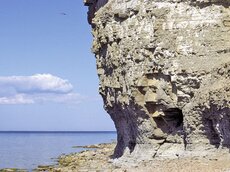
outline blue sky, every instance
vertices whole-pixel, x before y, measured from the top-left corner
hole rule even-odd
[[[96,72],[95,56],[90,51],[92,40],[91,29],[87,22],[87,7],[83,7],[83,0],[0,0],[0,103],[0,130],[100,130],[114,130],[114,125],[108,114],[104,111],[101,97],[98,94],[98,78]]]

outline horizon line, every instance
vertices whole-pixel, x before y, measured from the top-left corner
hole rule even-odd
[[[88,130],[79,130],[77,131],[73,130],[75,131],[71,130],[70,131],[64,130],[65,131],[57,130],[58,131],[54,130],[0,130],[0,132],[78,132],[87,133],[88,131],[88,133],[92,132],[90,133],[95,132],[115,132],[117,131],[107,130],[94,130],[96,131]]]

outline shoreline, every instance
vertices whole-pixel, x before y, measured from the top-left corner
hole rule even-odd
[[[79,148],[85,148],[87,149],[80,152],[64,155],[60,155],[57,159],[57,164],[53,165],[40,165],[35,169],[31,171],[36,172],[97,172],[152,172],[154,169],[154,172],[168,172],[177,171],[182,172],[189,171],[196,172],[200,171],[205,172],[230,172],[230,155],[228,154],[217,153],[215,154],[204,156],[199,156],[181,157],[177,159],[163,158],[153,158],[150,160],[144,160],[140,162],[126,163],[125,159],[123,163],[117,163],[117,159],[111,159],[116,143],[112,142],[113,143],[104,143],[91,145],[81,146],[73,146]],[[25,172],[29,170],[9,168],[7,169],[0,169],[0,172]]]
[[[55,172],[114,172],[152,172],[154,169],[154,172],[169,172],[176,171],[183,172],[187,171],[198,172],[230,172],[230,155],[221,153],[221,152],[210,155],[202,156],[195,156],[181,157],[176,159],[164,158],[154,158],[150,160],[145,160],[137,162],[130,162],[123,159],[122,162],[118,159],[111,159],[116,143],[112,142],[113,143],[104,143],[84,146],[80,146],[88,149],[77,153],[73,153],[68,155],[61,155],[58,159],[58,163],[56,166],[52,166],[45,168],[38,168],[33,172],[40,172],[44,171]]]
[[[0,132],[3,137],[1,141],[1,163],[0,172],[11,171],[31,171],[36,168],[40,165],[44,166],[57,164],[58,157],[61,155],[67,155],[76,152],[82,151],[87,149],[81,146],[78,148],[74,146],[78,145],[88,145],[102,143],[110,143],[116,139],[116,133],[112,131],[97,131],[93,132],[89,131],[79,131],[68,133],[70,132],[61,132],[39,131],[33,132],[35,131],[24,132],[20,131],[16,132],[3,132],[5,133]]]
[[[35,169],[34,172],[40,172],[44,171],[57,172],[80,171],[78,172],[99,171],[108,171],[113,169],[113,165],[110,161],[110,155],[111,157],[116,144],[117,143],[114,142],[110,143],[103,143],[90,145],[80,146],[74,146],[74,148],[83,148],[87,149],[76,153],[72,153],[67,155],[62,155],[58,157],[57,165],[44,167],[46,166],[40,166],[40,168]]]

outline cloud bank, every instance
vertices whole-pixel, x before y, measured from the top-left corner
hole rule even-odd
[[[0,104],[30,104],[35,103],[52,102],[67,103],[71,102],[72,103],[78,103],[82,97],[78,94],[73,92],[73,86],[69,81],[50,74],[37,74],[30,76],[18,76],[0,77]]]

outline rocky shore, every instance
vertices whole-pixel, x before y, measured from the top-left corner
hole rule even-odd
[[[85,146],[75,146],[78,148],[80,147],[88,149],[77,153],[73,153],[68,155],[61,155],[58,159],[57,164],[48,166],[46,165],[40,165],[32,172],[154,172],[175,172],[173,171],[182,172],[230,172],[230,157],[229,153],[220,150],[214,153],[209,152],[209,153],[200,152],[200,156],[178,156],[177,158],[158,156],[154,157],[150,160],[141,160],[135,159],[131,156],[128,158],[113,158],[113,154],[116,143],[104,143],[100,144]],[[10,168],[6,169],[1,169],[0,172],[27,172],[27,170],[21,169]]]
[[[88,146],[86,147],[90,149],[77,153],[66,155],[60,156],[58,161],[58,165],[54,166],[40,166],[34,171],[39,172],[49,171],[50,172],[113,172],[169,172],[175,171],[180,172],[190,171],[193,172],[226,172],[230,171],[230,156],[228,153],[224,153],[220,150],[214,154],[207,154],[203,156],[192,156],[172,158],[156,157],[150,160],[146,160],[138,161],[130,157],[130,159],[124,159],[120,158],[116,159],[112,159],[113,152],[115,147],[115,143],[109,143],[107,144],[101,144]]]
[[[10,168],[6,168],[4,169],[0,169],[0,172],[26,172],[29,171],[24,169]]]

